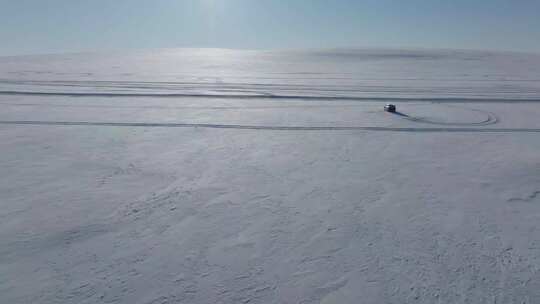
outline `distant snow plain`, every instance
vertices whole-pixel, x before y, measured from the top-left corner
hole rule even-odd
[[[121,52],[7,57],[0,57],[0,303],[529,303],[540,302],[540,55],[456,50],[373,50],[247,51],[211,49],[170,49]],[[384,113],[383,106],[390,102],[398,105],[398,114]]]

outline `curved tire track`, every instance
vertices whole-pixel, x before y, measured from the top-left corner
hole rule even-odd
[[[499,119],[494,113],[482,110],[453,106],[456,108],[464,109],[472,112],[476,112],[481,113],[487,117],[484,120],[475,122],[446,122],[433,120],[428,118],[417,117],[413,117],[403,114],[399,114],[405,119],[414,122],[428,124],[446,126],[461,126],[465,127],[470,126],[483,126],[492,125],[498,123]],[[448,104],[447,107],[451,107]]]

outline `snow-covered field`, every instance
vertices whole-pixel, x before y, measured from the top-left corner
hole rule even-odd
[[[0,57],[0,303],[511,303],[540,303],[540,56],[491,52],[366,50],[360,51],[263,52],[218,50],[164,50],[123,53]],[[388,99],[398,105],[398,115],[381,111]]]

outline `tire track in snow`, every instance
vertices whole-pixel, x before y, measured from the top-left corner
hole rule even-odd
[[[366,126],[283,126],[257,125],[221,124],[189,123],[155,123],[133,122],[101,122],[79,121],[19,121],[0,121],[0,125],[23,125],[46,126],[84,126],[107,127],[134,127],[157,128],[197,128],[220,129],[253,130],[284,131],[361,131],[384,132],[432,133],[540,133],[540,128],[444,128],[438,127],[429,128],[407,127],[388,127]]]
[[[473,98],[451,97],[436,98],[422,97],[379,97],[375,96],[371,97],[367,96],[327,96],[305,95],[283,95],[263,93],[259,94],[208,94],[186,93],[106,93],[84,92],[49,92],[27,91],[0,91],[0,95],[15,96],[55,96],[78,97],[126,97],[135,98],[139,97],[172,98],[202,98],[225,99],[273,99],[280,100],[284,99],[297,100],[360,101],[368,102],[373,101],[387,101],[416,102],[420,101],[436,103],[467,103],[471,102],[494,103],[540,103],[540,98],[491,98],[481,97]]]
[[[499,119],[494,113],[477,109],[474,109],[462,107],[446,105],[446,107],[450,107],[467,110],[468,111],[480,113],[486,116],[484,120],[473,122],[453,122],[437,121],[433,119],[420,117],[414,117],[403,113],[397,112],[395,114],[407,120],[418,123],[447,126],[460,126],[464,127],[468,126],[472,127],[473,126],[481,126],[492,125],[498,123]]]
[[[524,198],[512,198],[507,201],[509,202],[530,202],[540,197],[540,191],[536,191]]]
[[[124,108],[131,109],[188,109],[201,110],[235,110],[282,109],[297,108],[301,109],[334,108],[362,108],[366,106],[363,104],[346,104],[324,105],[279,105],[245,106],[171,106],[149,105],[150,106],[136,105],[133,106],[129,105],[109,105],[67,104],[45,103],[16,103],[0,102],[0,105],[5,105],[23,107],[28,106],[33,107],[35,106],[51,108],[101,108],[124,109]]]

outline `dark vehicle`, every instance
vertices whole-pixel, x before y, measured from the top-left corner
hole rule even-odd
[[[396,111],[396,106],[392,104],[387,104],[384,108],[384,110],[391,113],[395,113]]]

